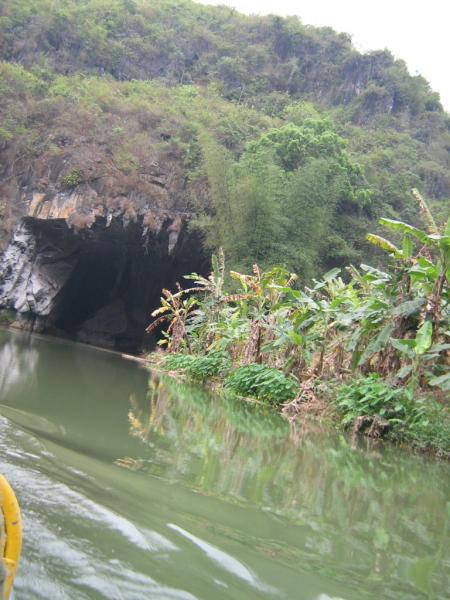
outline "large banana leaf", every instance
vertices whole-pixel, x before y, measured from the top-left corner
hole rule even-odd
[[[394,323],[387,323],[383,328],[376,337],[371,340],[360,357],[358,362],[358,366],[360,366],[367,362],[374,354],[385,348],[389,341],[392,333],[395,327]]]
[[[415,351],[417,355],[422,355],[431,347],[433,330],[431,321],[425,320],[423,324],[417,331],[415,341]]]
[[[421,243],[428,245],[434,245],[435,241],[431,236],[419,229],[413,226],[400,221],[386,218],[381,218],[379,221],[380,224],[387,227],[392,230],[400,232],[406,235],[411,235],[418,239]]]
[[[375,234],[367,234],[366,239],[373,244],[379,248],[392,254],[397,258],[402,258],[403,255],[400,249],[388,240],[382,237]]]

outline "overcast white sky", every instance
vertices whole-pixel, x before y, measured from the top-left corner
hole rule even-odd
[[[361,51],[388,48],[397,57],[405,60],[412,75],[419,73],[430,82],[432,89],[440,93],[443,105],[450,113],[450,0],[219,0],[196,0],[206,4],[217,4],[233,6],[241,12],[255,14],[298,15],[305,24],[330,26],[339,31],[343,31],[351,34],[355,46]]]

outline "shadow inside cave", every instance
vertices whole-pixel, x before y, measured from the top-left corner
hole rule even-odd
[[[173,288],[178,280],[183,285],[183,275],[196,271],[203,274],[208,271],[209,263],[204,254],[199,237],[183,226],[174,247],[169,253],[169,218],[158,234],[144,233],[142,222],[130,223],[125,227],[121,218],[115,218],[109,223],[103,218],[98,218],[91,227],[77,233],[70,229],[63,220],[28,219],[27,228],[34,237],[35,247],[32,269],[42,288],[38,293],[45,294],[45,284],[54,295],[49,312],[41,322],[40,331],[72,338],[79,341],[130,353],[135,353],[152,347],[155,342],[154,336],[145,335],[145,329],[151,319],[150,314],[159,304],[162,287]]]

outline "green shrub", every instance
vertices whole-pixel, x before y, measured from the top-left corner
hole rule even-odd
[[[276,369],[259,364],[250,364],[239,368],[229,375],[225,382],[225,387],[243,396],[252,396],[264,401],[280,404],[294,398],[297,392],[298,384],[293,378],[287,377],[281,372]]]
[[[442,454],[450,455],[450,417],[447,409],[430,397],[415,398],[412,390],[408,388],[392,388],[376,374],[372,374],[366,377],[357,379],[347,385],[340,386],[337,393],[335,403],[342,416],[342,425],[347,426],[359,416],[379,416],[388,420],[390,424],[390,430],[389,435],[391,439],[402,442],[406,441],[417,447],[424,449],[432,449]]]
[[[354,421],[357,416],[378,416],[388,419],[396,419],[400,418],[406,414],[407,399],[404,388],[394,389],[382,380],[378,374],[372,374],[366,377],[356,379],[350,383],[339,387],[336,397],[336,404],[339,410],[343,415],[342,421],[343,425],[348,425]]]
[[[167,355],[162,364],[163,368],[169,370],[184,370],[188,375],[194,379],[202,381],[215,376],[221,375],[231,368],[231,359],[229,354],[224,351],[217,351],[203,356],[197,356],[182,354]]]
[[[204,381],[210,377],[219,376],[223,374],[231,368],[231,359],[229,354],[224,351],[217,351],[203,356],[195,357],[188,365],[186,369],[187,373],[194,379]]]
[[[195,358],[195,357],[191,355],[181,354],[169,354],[164,358],[161,366],[165,369],[170,371],[183,370],[187,368]]]
[[[450,416],[448,410],[432,398],[422,398],[411,402],[410,408],[407,412],[405,420],[394,428],[394,435],[401,441],[405,441],[409,442],[413,445],[422,449],[432,449],[436,451],[440,454],[450,455]]]
[[[81,171],[77,169],[73,169],[67,175],[60,178],[60,182],[63,187],[70,189],[74,188],[81,183],[83,179],[83,175]]]

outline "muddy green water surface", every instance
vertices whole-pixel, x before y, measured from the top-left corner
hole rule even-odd
[[[221,600],[281,598],[312,600],[413,599],[450,598],[450,465],[425,457],[409,455],[393,447],[352,448],[349,441],[330,431],[293,430],[275,414],[266,414],[240,402],[220,400],[200,390],[152,377],[139,365],[115,355],[77,345],[0,331],[0,469],[14,486],[23,511],[24,529],[23,555],[15,587],[15,600],[50,599],[184,599]]]

